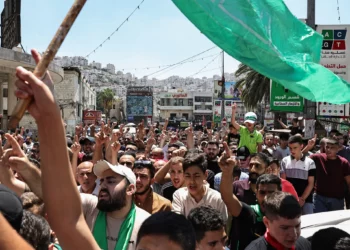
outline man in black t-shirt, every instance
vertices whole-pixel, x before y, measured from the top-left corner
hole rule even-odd
[[[248,205],[243,202],[239,201],[237,197],[232,193],[233,173],[234,166],[238,163],[231,155],[230,151],[226,143],[224,143],[225,151],[223,155],[218,161],[222,171],[222,178],[220,186],[220,190],[223,200],[227,207],[228,213],[232,215],[232,226],[229,239],[230,241],[230,249],[244,250],[252,241],[265,234],[266,228],[263,222],[264,211],[261,205],[266,195],[278,191],[282,190],[280,178],[274,175],[268,174],[263,174],[257,179],[256,186],[257,191],[256,196],[258,204],[254,205]]]
[[[282,192],[275,192],[265,197],[263,204],[265,216],[263,218],[263,222],[267,229],[266,234],[250,243],[246,250],[275,250],[284,249],[307,250],[311,250],[311,243],[306,239],[300,236],[301,229],[300,227],[302,210],[296,198],[290,194]]]

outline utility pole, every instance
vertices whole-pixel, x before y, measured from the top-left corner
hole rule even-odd
[[[315,4],[316,0],[308,0],[307,3],[307,17],[306,24],[310,27],[315,30],[316,29],[315,18]],[[309,119],[316,119],[316,107],[317,103],[305,99],[304,108],[304,114],[307,116],[304,118]]]
[[[221,123],[225,117],[225,100],[224,102],[225,96],[225,84],[224,67],[224,51],[222,51],[222,75],[221,84],[222,82],[221,91],[222,104],[221,109]]]

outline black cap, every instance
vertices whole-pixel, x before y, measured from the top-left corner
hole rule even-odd
[[[238,147],[237,154],[237,158],[242,160],[246,160],[250,155],[250,152],[248,148],[244,146],[243,146],[239,148]]]
[[[23,213],[23,208],[22,203],[20,199],[16,194],[6,187],[4,185],[0,184],[0,211],[2,214],[13,228],[18,232],[19,232],[21,225]]]

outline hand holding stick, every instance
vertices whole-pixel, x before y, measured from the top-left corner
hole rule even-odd
[[[34,71],[34,75],[38,77],[43,79],[50,76],[45,74],[49,65],[56,55],[58,50],[62,44],[80,12],[85,4],[87,0],[76,0],[66,16],[47,49],[39,63],[37,65]],[[34,97],[30,96],[25,99],[20,99],[17,103],[13,111],[8,124],[8,129],[15,129],[22,118],[25,112],[32,101]]]

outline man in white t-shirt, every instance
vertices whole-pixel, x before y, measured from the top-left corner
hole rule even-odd
[[[99,161],[93,168],[94,173],[100,180],[100,189],[98,197],[91,195],[81,194],[82,200],[83,210],[86,221],[101,249],[124,249],[121,245],[125,243],[129,246],[125,249],[134,250],[136,246],[136,241],[138,230],[145,219],[149,217],[149,213],[135,206],[133,200],[133,196],[136,190],[136,178],[131,169],[121,165],[113,165],[105,161]],[[130,236],[129,240],[127,237],[128,233]]]

